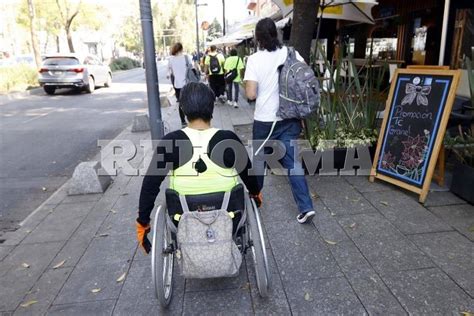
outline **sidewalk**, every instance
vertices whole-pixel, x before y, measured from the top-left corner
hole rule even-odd
[[[272,275],[272,288],[268,299],[261,299],[257,292],[251,260],[244,261],[238,278],[214,280],[185,280],[176,276],[172,303],[168,311],[161,310],[155,297],[151,279],[150,259],[137,248],[134,227],[142,178],[119,174],[105,193],[81,196],[66,196],[64,188],[55,193],[19,230],[6,234],[0,246],[0,314],[123,315],[168,314],[172,315],[225,314],[325,315],[342,314],[352,315],[373,314],[399,315],[410,314],[458,314],[474,310],[474,208],[448,192],[431,193],[424,208],[415,196],[383,182],[369,183],[366,177],[307,177],[317,213],[312,224],[300,225],[295,220],[297,212],[286,177],[270,176],[266,178],[262,213]],[[235,130],[241,136],[248,137],[252,120],[252,108],[242,100],[239,110],[226,105],[216,107],[213,126]],[[177,110],[175,106],[162,109],[169,130],[180,126]],[[138,142],[149,137],[148,133],[132,133],[127,128],[118,138]],[[137,166],[142,163],[140,153],[132,163]]]

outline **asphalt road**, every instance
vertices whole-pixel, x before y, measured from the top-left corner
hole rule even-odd
[[[70,177],[77,163],[91,159],[98,153],[97,139],[112,139],[131,123],[135,115],[146,111],[146,90],[144,69],[136,69],[117,74],[114,78],[112,88],[99,88],[93,94],[77,93],[64,89],[51,96],[45,94],[25,96],[21,99],[10,101],[0,101],[0,237],[4,231],[17,229],[19,223],[33,211]],[[159,79],[166,77],[166,65],[158,64]]]

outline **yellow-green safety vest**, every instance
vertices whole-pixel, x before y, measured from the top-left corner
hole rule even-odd
[[[193,154],[192,158],[182,166],[171,172],[170,180],[170,188],[182,195],[195,195],[218,192],[228,192],[238,184],[237,178],[238,174],[234,168],[223,168],[212,162],[207,151],[209,142],[219,129],[211,128],[204,130],[198,130],[187,127],[183,130],[190,140],[193,147]],[[203,173],[198,173],[195,168],[195,163],[201,158],[207,168]]]

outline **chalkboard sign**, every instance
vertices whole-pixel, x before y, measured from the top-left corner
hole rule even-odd
[[[377,178],[390,182],[420,194],[420,201],[424,202],[427,194],[440,148],[442,142],[454,99],[459,77],[459,71],[418,69],[398,69],[392,81],[376,152],[370,180]]]

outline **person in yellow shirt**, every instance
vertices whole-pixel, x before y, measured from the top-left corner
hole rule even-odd
[[[217,51],[217,47],[214,45],[212,45],[208,54],[205,58],[204,64],[205,66],[205,72],[207,75],[210,88],[214,92],[216,99],[220,99],[224,94],[225,90],[224,69],[224,64],[225,60],[224,56]]]
[[[238,56],[236,49],[231,49],[230,55],[226,60],[224,64],[225,75],[225,79],[227,86],[227,101],[229,105],[233,105],[234,108],[238,108],[239,85],[242,81],[241,77],[242,78],[244,74],[244,68],[245,68],[243,59]],[[232,92],[234,92],[234,98],[232,98]]]

